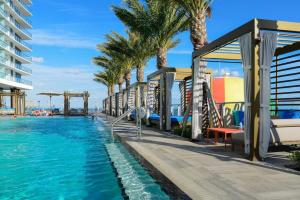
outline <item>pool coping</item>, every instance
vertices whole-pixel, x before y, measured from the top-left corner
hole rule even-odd
[[[149,173],[161,187],[170,197],[172,199],[177,199],[190,200],[192,199],[176,185],[167,177],[154,166],[145,158],[129,144],[128,144],[126,139],[118,134],[115,134],[115,136],[124,146],[139,162]]]

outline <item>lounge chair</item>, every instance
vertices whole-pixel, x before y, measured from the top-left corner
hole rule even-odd
[[[271,120],[271,128],[270,133],[271,135],[270,140],[270,144],[271,146],[284,145],[294,145],[300,144],[300,119],[275,119]],[[244,146],[244,133],[240,133],[232,135],[232,143],[233,151],[236,145],[240,145]]]

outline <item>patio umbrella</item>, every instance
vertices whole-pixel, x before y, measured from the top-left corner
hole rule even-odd
[[[50,99],[50,110],[52,110],[52,97],[55,96],[60,96],[63,94],[59,93],[47,92],[49,93],[39,93],[38,95],[48,96]]]

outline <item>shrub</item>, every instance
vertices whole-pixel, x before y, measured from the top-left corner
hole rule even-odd
[[[190,139],[192,135],[192,127],[191,126],[187,126],[185,129],[183,136],[186,138],[189,138]]]
[[[182,130],[182,128],[178,127],[174,127],[174,129],[173,130],[175,135],[181,136]]]
[[[289,158],[292,160],[297,162],[298,167],[300,167],[300,151],[294,151],[290,153]]]

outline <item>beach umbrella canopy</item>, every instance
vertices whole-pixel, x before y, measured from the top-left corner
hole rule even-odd
[[[52,108],[52,97],[55,96],[60,96],[64,94],[51,92],[46,92],[44,93],[40,93],[37,95],[48,96],[50,99],[50,111]]]

